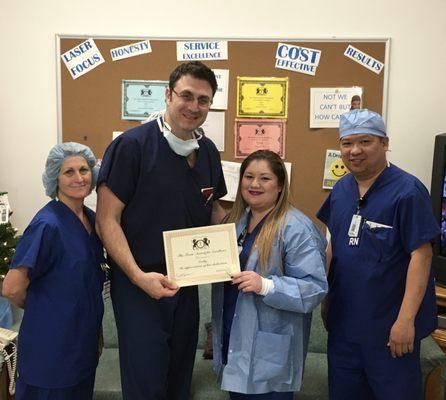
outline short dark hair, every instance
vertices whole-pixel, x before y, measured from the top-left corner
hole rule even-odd
[[[170,91],[173,91],[175,84],[182,76],[186,75],[190,75],[195,78],[207,81],[210,85],[212,89],[213,95],[215,95],[217,88],[217,83],[215,75],[213,71],[203,63],[199,61],[190,61],[192,62],[183,63],[179,65],[174,69],[170,75],[169,80],[169,85]]]

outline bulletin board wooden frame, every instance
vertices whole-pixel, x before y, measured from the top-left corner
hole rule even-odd
[[[286,161],[292,162],[291,185],[292,202],[312,219],[329,192],[322,187],[326,149],[339,149],[338,132],[336,128],[309,129],[310,87],[346,87],[359,86],[363,88],[363,107],[376,111],[386,117],[390,45],[390,38],[312,38],[300,39],[270,38],[221,38],[215,39],[189,38],[114,37],[87,35],[56,35],[58,107],[58,141],[75,141],[90,146],[98,158],[102,157],[105,150],[112,139],[112,131],[123,131],[139,125],[139,121],[121,120],[121,83],[122,79],[135,80],[168,80],[169,74],[178,64],[176,50],[176,40],[228,40],[228,60],[214,61],[204,61],[210,68],[229,69],[229,87],[228,108],[225,112],[225,149],[221,154],[222,160],[242,162],[234,157],[234,126],[236,115],[236,96],[237,76],[272,77],[289,77],[289,89],[286,146]],[[320,62],[315,76],[275,68],[275,55],[278,42],[298,45],[322,51]],[[103,64],[77,79],[72,79],[60,56],[65,52],[89,38],[93,38],[105,60]],[[113,62],[110,55],[110,49],[142,40],[149,40],[153,52]],[[344,52],[350,44],[383,63],[385,68],[379,75],[344,56]]]

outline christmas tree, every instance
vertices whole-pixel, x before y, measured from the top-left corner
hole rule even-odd
[[[8,271],[18,240],[17,229],[13,228],[10,222],[4,224],[0,224],[0,279],[3,279]]]
[[[17,229],[13,228],[9,221],[9,217],[11,213],[8,206],[7,211],[6,218],[7,222],[0,220],[0,279],[3,279],[8,271],[19,237],[17,235]],[[3,191],[0,195],[7,195]]]

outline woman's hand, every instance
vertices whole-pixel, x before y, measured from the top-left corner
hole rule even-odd
[[[232,275],[232,284],[238,284],[238,289],[243,291],[245,293],[253,292],[259,294],[262,288],[262,277],[254,271],[243,271],[243,272]]]

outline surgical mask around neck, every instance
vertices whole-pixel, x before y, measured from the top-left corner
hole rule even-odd
[[[178,155],[186,157],[199,148],[198,140],[203,136],[195,131],[194,132],[194,138],[186,140],[182,140],[172,133],[170,126],[160,117],[158,117],[157,120],[159,126],[171,149]]]

